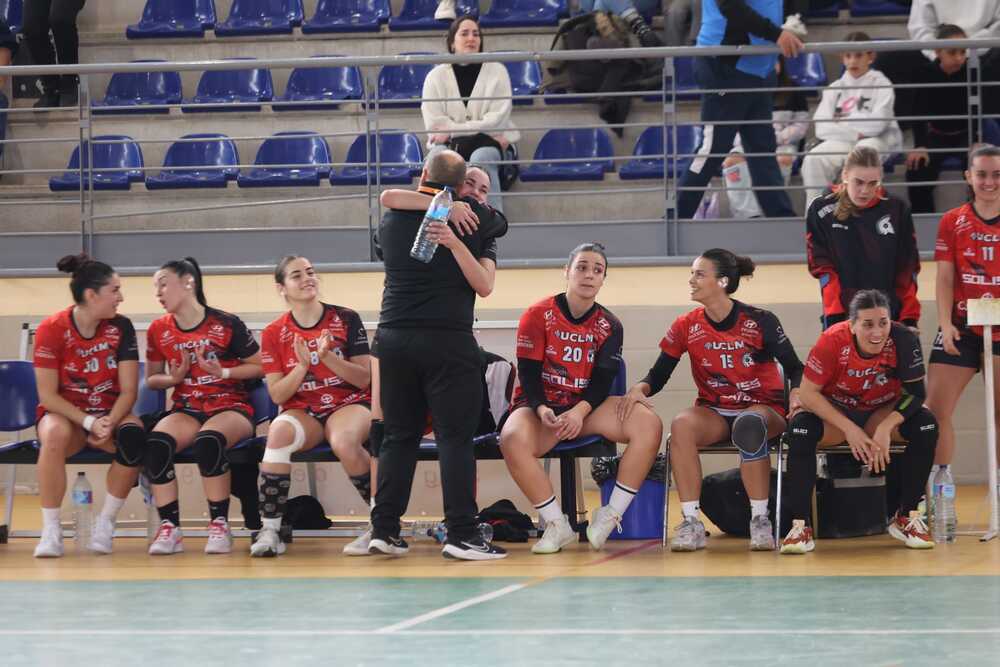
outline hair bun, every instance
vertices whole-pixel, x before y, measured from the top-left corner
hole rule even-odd
[[[60,259],[57,264],[57,269],[62,272],[71,274],[75,273],[85,264],[90,261],[90,257],[85,253],[80,253],[76,255],[67,255]]]
[[[755,270],[756,266],[753,260],[747,256],[736,256],[736,264],[740,276],[752,276]]]

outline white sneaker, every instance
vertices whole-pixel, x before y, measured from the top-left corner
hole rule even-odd
[[[274,557],[282,554],[286,551],[286,546],[281,540],[277,531],[266,527],[260,530],[256,539],[251,546],[250,551],[252,557]]]
[[[456,0],[440,0],[434,15],[435,20],[454,20],[456,17]]]
[[[588,540],[593,549],[598,550],[602,548],[611,533],[616,527],[619,533],[622,531],[621,524],[622,517],[609,506],[602,506],[595,510],[586,531]]]
[[[750,538],[750,550],[755,551],[774,551],[775,545],[773,527],[769,519],[765,514],[752,518],[749,526]]]
[[[62,532],[61,526],[43,528],[42,534],[33,554],[35,558],[58,558],[64,555]]]
[[[102,515],[99,515],[94,519],[93,532],[88,548],[91,551],[100,554],[111,554],[113,537],[115,526],[114,522],[106,518]]]
[[[706,534],[706,530],[703,523],[698,518],[690,517],[685,517],[682,522],[675,529],[675,534],[671,541],[671,550],[677,552],[692,552],[705,548],[707,543]]]
[[[532,547],[531,551],[536,554],[550,554],[559,552],[565,546],[577,541],[577,534],[572,528],[568,520],[568,516],[564,514],[557,520],[547,523],[543,534]]]
[[[230,528],[226,519],[220,517],[209,523],[209,534],[204,551],[207,554],[227,554],[232,551],[233,543],[233,538]]]
[[[365,532],[343,547],[342,551],[345,555],[352,556],[365,556],[370,555],[369,548],[372,537],[372,527],[370,523]]]
[[[169,555],[183,552],[183,535],[181,529],[173,524],[168,520],[162,520],[153,541],[150,545],[148,551],[149,555]]]

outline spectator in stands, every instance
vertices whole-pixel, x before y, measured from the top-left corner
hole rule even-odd
[[[72,274],[70,288],[75,304],[44,320],[37,329],[34,350],[34,366],[39,399],[36,421],[40,448],[37,467],[43,524],[41,536],[34,557],[62,557],[63,549],[60,509],[67,485],[65,466],[66,459],[89,447],[109,453],[115,457],[107,473],[107,494],[102,512],[95,520],[88,550],[105,554],[111,553],[115,520],[139,474],[145,448],[146,436],[141,422],[132,412],[139,386],[138,351],[134,328],[130,320],[116,312],[123,299],[120,279],[111,267],[83,254],[65,257],[58,262],[58,270]]]
[[[969,122],[964,119],[947,119],[942,116],[964,116],[970,111],[965,88],[942,88],[940,84],[954,84],[967,85],[967,51],[963,49],[935,49],[935,60],[925,65],[915,76],[916,82],[927,85],[941,94],[917,95],[913,111],[914,115],[928,117],[927,121],[912,121],[914,148],[908,153],[906,179],[910,183],[936,181],[940,175],[942,162],[949,158],[959,158],[962,172],[967,168],[968,147],[970,142]],[[934,184],[908,186],[910,202],[914,213],[934,213]],[[940,24],[935,35],[939,39],[962,39],[967,36],[960,27],[950,24]],[[973,123],[972,143],[978,139],[978,123]],[[960,149],[947,152],[936,152],[948,148]]]
[[[664,46],[663,42],[646,21],[643,15],[650,15],[661,8],[661,0],[580,0],[580,9],[584,12],[602,11],[618,15],[628,24],[629,28],[639,39],[642,47],[649,47]]]
[[[18,47],[16,36],[12,34],[7,24],[0,18],[0,66],[9,66]],[[4,91],[6,87],[6,76],[0,76],[0,142],[6,138],[7,114],[2,111],[9,107],[9,101]],[[5,145],[0,143],[0,166],[2,166],[2,160]]]
[[[431,155],[445,148],[450,148],[460,154],[467,162],[474,162],[486,170],[490,177],[491,188],[490,205],[502,213],[503,206],[500,190],[499,164],[508,145],[519,140],[519,135],[510,120],[512,107],[510,79],[506,67],[498,62],[464,64],[444,64],[434,67],[424,81],[421,109]],[[477,18],[465,15],[452,22],[445,38],[449,54],[472,54],[483,52],[483,41]]]
[[[279,533],[291,483],[291,457],[294,452],[312,449],[325,439],[366,503],[371,499],[371,458],[363,446],[368,436],[371,418],[369,345],[366,331],[359,315],[351,309],[324,303],[320,300],[318,275],[307,258],[291,255],[281,259],[275,270],[275,280],[279,293],[292,308],[266,327],[262,334],[262,361],[269,395],[283,410],[270,424],[261,469],[260,499],[263,527],[249,550],[254,557],[274,557],[286,551]]]
[[[565,269],[567,291],[548,297],[528,308],[520,319],[517,331],[517,360],[519,382],[501,436],[501,452],[514,481],[532,503],[546,525],[544,533],[531,549],[534,554],[550,554],[578,539],[557,501],[549,478],[537,461],[561,441],[596,434],[627,445],[618,469],[617,480],[608,505],[596,509],[586,531],[591,547],[601,549],[629,506],[653,464],[661,442],[662,422],[645,400],[626,415],[621,409],[621,397],[608,397],[620,366],[624,332],[619,319],[595,300],[606,277],[607,259],[603,245],[588,242],[573,249]]]
[[[86,0],[25,0],[23,10],[24,38],[35,65],[74,65],[79,63],[79,37],[77,27],[77,16],[84,6]],[[46,108],[76,105],[78,92],[77,75],[49,75],[42,77],[42,95],[34,108]]]
[[[908,328],[891,320],[888,298],[877,290],[860,290],[849,304],[849,321],[840,322],[821,333],[806,362],[800,392],[803,410],[792,416],[788,425],[787,500],[793,524],[780,546],[781,554],[805,554],[815,549],[811,526],[811,501],[817,473],[817,450],[847,442],[854,457],[874,473],[884,472],[890,461],[890,443],[906,443],[905,452],[898,458],[900,469],[900,507],[889,525],[889,534],[914,549],[933,549],[934,543],[918,509],[938,438],[938,425],[933,413],[925,407],[924,365],[919,338]]]
[[[953,416],[959,399],[971,380],[983,366],[983,328],[968,326],[966,300],[996,296],[996,287],[1000,282],[1000,237],[997,233],[996,222],[1000,214],[1000,148],[982,145],[971,152],[965,177],[972,190],[972,200],[945,213],[939,223],[934,258],[937,264],[936,299],[939,328],[929,359],[928,406],[941,423],[941,436],[934,463],[939,466],[952,463],[955,447]],[[992,351],[995,364],[1000,364],[1000,327],[993,327]],[[1000,382],[994,388],[997,409],[1000,410]]]
[[[902,145],[902,135],[897,122],[892,118],[894,97],[893,85],[881,72],[870,68],[876,56],[872,51],[855,51],[842,54],[845,73],[824,91],[820,102],[813,116],[816,136],[821,141],[807,153],[803,161],[801,172],[806,191],[807,206],[825,190],[842,169],[846,156],[856,146],[869,146],[882,154],[899,150]],[[844,39],[848,42],[866,42],[871,40],[864,32],[853,32]]]
[[[702,57],[695,60],[695,74],[700,88],[723,92],[703,94],[701,116],[705,130],[699,153],[681,177],[679,184],[678,214],[680,218],[693,218],[708,182],[718,174],[723,160],[732,147],[737,131],[741,134],[743,145],[749,153],[763,155],[747,159],[754,185],[779,188],[782,184],[781,172],[773,155],[777,146],[772,125],[772,93],[765,90],[776,85],[775,64],[777,55],[754,55],[749,56]],[[792,57],[801,52],[804,45],[788,21],[788,29],[782,29],[783,0],[762,0],[751,3],[744,0],[703,0],[703,18],[697,42],[699,46],[755,44],[777,44],[785,57]],[[768,217],[792,217],[795,213],[784,189],[759,190],[756,196]],[[727,88],[752,89],[751,92],[724,92]],[[794,28],[803,35],[804,28],[799,22]]]
[[[146,383],[149,388],[159,390],[171,389],[172,409],[157,422],[148,436],[145,467],[161,522],[148,553],[152,555],[169,555],[183,551],[177,481],[174,472],[174,454],[193,446],[208,502],[210,521],[205,553],[230,553],[233,541],[228,522],[231,476],[225,450],[254,433],[253,412],[249,397],[249,382],[263,376],[258,343],[240,318],[208,306],[203,289],[201,269],[192,257],[165,263],[154,275],[155,296],[167,314],[151,323],[147,333]]]
[[[675,320],[660,343],[661,353],[645,377],[631,388],[621,403],[624,414],[637,402],[645,403],[665,386],[683,355],[687,353],[698,396],[694,406],[677,413],[670,426],[670,461],[682,506],[682,520],[671,542],[672,551],[695,551],[706,547],[706,531],[700,515],[702,472],[698,450],[721,441],[731,441],[740,449],[741,475],[751,504],[750,543],[751,550],[774,550],[773,526],[768,516],[770,465],[768,441],[782,433],[786,425],[786,410],[793,414],[799,407],[797,389],[803,367],[775,314],[732,299],[743,277],[751,277],[756,267],[750,257],[738,256],[726,249],[714,248],[703,253],[692,263],[690,280],[691,299],[702,305]],[[778,362],[791,385],[790,406],[785,404],[785,384]]]
[[[823,330],[846,319],[850,302],[859,290],[876,289],[889,297],[891,319],[916,330],[921,313],[916,278],[921,269],[913,221],[906,201],[885,192],[881,184],[883,174],[880,156],[876,150],[868,146],[857,146],[847,156],[840,183],[829,192],[813,201],[807,212],[807,259],[810,273],[820,281],[823,310]]]

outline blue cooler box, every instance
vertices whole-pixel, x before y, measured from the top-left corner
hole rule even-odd
[[[664,482],[645,480],[641,486],[636,496],[621,520],[622,532],[613,529],[609,539],[625,540],[648,539],[663,539],[663,511],[665,500],[666,486]],[[607,505],[615,484],[615,479],[609,479],[601,484],[601,505]]]

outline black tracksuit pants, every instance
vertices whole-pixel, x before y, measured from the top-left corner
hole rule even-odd
[[[77,27],[77,16],[84,6],[86,0],[25,0],[23,10],[24,38],[35,64],[42,65],[56,64],[69,65],[78,63],[79,39]],[[75,76],[65,76],[61,83],[58,75],[42,76],[42,83],[46,93],[71,90]]]

